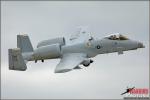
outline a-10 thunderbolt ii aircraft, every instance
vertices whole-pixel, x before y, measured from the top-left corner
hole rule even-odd
[[[9,49],[9,69],[12,70],[17,70],[24,71],[28,68],[27,67],[26,65],[27,61],[33,61],[38,62],[36,61],[40,60],[43,62],[47,59],[55,59],[59,58],[61,59],[59,63],[56,67],[55,69],[55,73],[62,73],[70,71],[74,69],[80,69],[79,65],[82,65],[86,67],[90,65],[93,61],[91,58],[97,56],[95,55],[109,53],[118,52],[118,54],[123,54],[123,51],[134,50],[135,50],[138,48],[144,48],[144,45],[140,42],[132,40],[120,34],[112,34],[103,38],[99,39],[94,39],[91,35],[90,38],[89,37],[87,41],[85,41],[78,43],[67,45],[64,37],[55,38],[55,39],[46,40],[39,42],[36,49],[34,51],[29,38],[28,35],[24,34],[25,35],[17,35],[17,48],[11,49]],[[73,41],[74,38],[73,38],[69,40],[72,41]]]

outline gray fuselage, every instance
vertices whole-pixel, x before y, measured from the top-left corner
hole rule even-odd
[[[70,45],[63,45],[55,44],[42,46],[34,50],[34,52],[30,53],[24,53],[22,54],[24,59],[26,59],[28,61],[38,60],[51,59],[61,58],[63,54],[68,53],[84,53],[86,54],[88,58],[93,57],[94,57],[99,54],[101,54],[117,52],[119,53],[121,50],[121,52],[129,50],[133,50],[139,48],[142,44],[139,42],[131,40],[110,40],[106,38],[102,38],[104,39],[94,40],[90,40],[80,43],[78,43]]]

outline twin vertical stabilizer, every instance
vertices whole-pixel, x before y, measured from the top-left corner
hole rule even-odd
[[[33,48],[29,38],[28,35],[24,34],[26,35],[17,35],[17,48],[11,49],[8,50],[9,60],[9,69],[12,70],[19,70],[23,71],[27,69],[27,67],[23,58],[22,53],[24,53],[33,52]]]

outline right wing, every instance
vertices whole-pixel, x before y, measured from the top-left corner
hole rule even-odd
[[[55,73],[62,73],[70,71],[75,68],[79,65],[85,60],[87,59],[86,56],[86,54],[80,53],[66,53],[68,54],[64,54],[59,64],[56,66]]]

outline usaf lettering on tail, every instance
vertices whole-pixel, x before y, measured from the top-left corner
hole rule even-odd
[[[118,52],[118,54],[123,54],[123,51],[134,50],[135,50],[138,48],[144,48],[144,45],[140,42],[132,40],[120,34],[112,34],[103,38],[99,39],[95,39],[92,37],[90,38],[86,41],[80,43],[76,43],[71,45],[67,45],[66,42],[65,38],[63,37],[47,40],[42,41],[39,43],[38,43],[37,47],[34,51],[29,38],[26,34],[24,35],[17,35],[17,48],[11,49],[8,50],[9,58],[9,69],[12,70],[16,70],[25,71],[27,68],[26,63],[29,61],[33,61],[38,62],[36,61],[40,60],[43,62],[47,59],[52,59],[61,58],[61,59],[58,65],[56,66],[55,73],[62,73],[70,71],[74,69],[82,69],[78,66],[80,65],[84,65],[86,67],[90,65],[93,61],[91,58],[97,56],[95,55],[109,53]],[[71,38],[70,41],[72,41]]]

